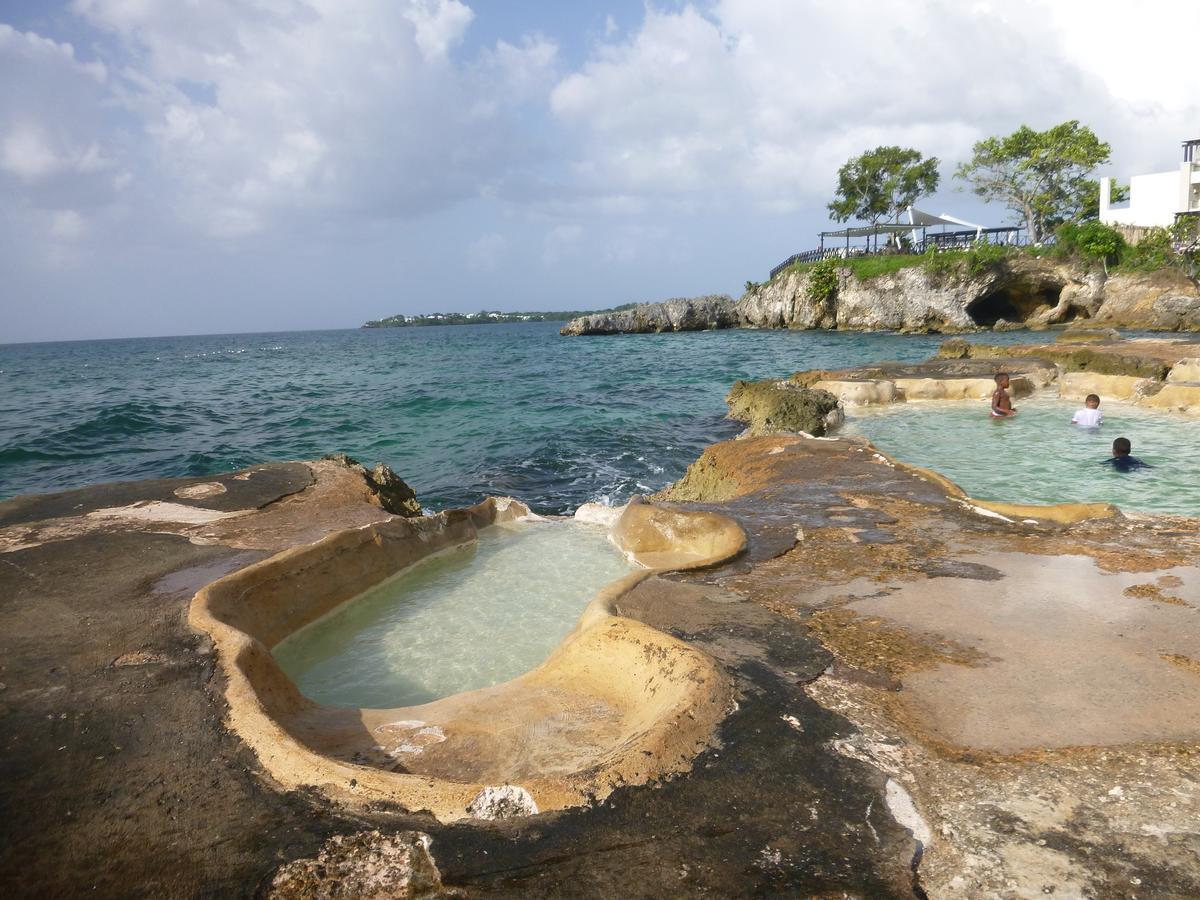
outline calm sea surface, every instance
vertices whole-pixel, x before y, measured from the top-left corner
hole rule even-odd
[[[513,494],[543,513],[565,513],[590,500],[620,502],[632,493],[656,490],[677,479],[707,444],[736,435],[742,426],[725,420],[723,397],[736,378],[782,377],[800,369],[847,366],[888,359],[914,362],[934,354],[941,337],[816,332],[740,331],[582,338],[559,337],[556,323],[183,337],[0,346],[0,498],[116,480],[214,474],[272,460],[306,459],[341,450],[367,464],[385,461],[413,486],[426,507],[434,509],[474,502],[488,494]],[[980,340],[1014,342],[1045,337],[1020,333],[980,336]]]

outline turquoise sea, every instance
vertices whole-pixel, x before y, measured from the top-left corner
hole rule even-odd
[[[339,450],[370,464],[385,461],[413,486],[427,509],[474,502],[488,494],[511,494],[543,513],[565,513],[590,500],[621,502],[632,493],[656,490],[677,479],[707,444],[736,435],[741,426],[724,419],[723,396],[736,378],[782,377],[801,369],[848,366],[887,359],[915,362],[935,353],[940,336],[742,330],[676,334],[561,338],[557,323],[525,324],[258,334],[0,345],[0,498],[116,480],[214,474],[271,460],[308,459]],[[1020,333],[979,335],[980,340],[1013,342],[1043,337]]]

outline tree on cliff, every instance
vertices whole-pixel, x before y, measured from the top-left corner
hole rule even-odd
[[[875,226],[885,220],[893,221],[920,197],[935,192],[939,183],[938,158],[925,159],[917,150],[892,146],[880,146],[849,160],[839,169],[836,197],[828,206],[834,220],[842,223],[853,217]]]
[[[1098,188],[1089,175],[1096,167],[1110,160],[1111,147],[1074,119],[1040,132],[1024,125],[1008,136],[987,138],[974,144],[972,159],[958,167],[956,176],[968,182],[974,192],[984,200],[1001,202],[1022,218],[1031,241],[1043,241],[1059,223],[1080,219],[1090,206]]]

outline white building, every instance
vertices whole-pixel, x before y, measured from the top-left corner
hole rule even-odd
[[[1178,169],[1165,172],[1132,176],[1130,183],[1128,207],[1112,208],[1111,203],[1112,178],[1102,178],[1100,182],[1099,217],[1104,224],[1140,227],[1168,227],[1174,224],[1179,215],[1200,215],[1200,140],[1183,142],[1183,160]]]

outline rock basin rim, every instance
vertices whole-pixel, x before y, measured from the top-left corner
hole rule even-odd
[[[211,637],[227,682],[228,724],[253,749],[267,772],[285,788],[315,787],[336,803],[358,806],[385,801],[451,821],[470,817],[488,790],[514,783],[528,798],[530,812],[599,801],[618,785],[644,782],[686,769],[695,753],[706,746],[733,698],[731,686],[719,667],[703,653],[654,628],[615,613],[614,603],[652,574],[707,567],[728,560],[744,550],[746,537],[736,522],[714,513],[670,509],[646,503],[631,503],[611,522],[610,539],[642,569],[605,587],[586,607],[577,625],[544,663],[513,681],[407,708],[347,710],[321,706],[304,697],[276,664],[270,650],[285,637],[409,565],[473,541],[479,529],[532,515],[525,505],[508,498],[490,498],[475,506],[418,518],[399,518],[332,533],[316,543],[287,550],[210,583],[196,594],[189,611],[189,624]],[[556,729],[553,723],[563,717],[575,719],[570,729]]]

